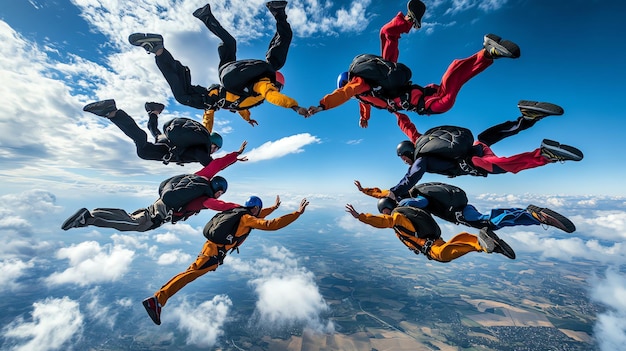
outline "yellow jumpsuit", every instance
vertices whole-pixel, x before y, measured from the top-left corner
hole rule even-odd
[[[226,245],[219,245],[207,240],[204,245],[195,262],[190,265],[187,270],[178,274],[172,278],[154,294],[161,306],[165,305],[168,299],[190,282],[210,271],[214,271],[222,262],[228,250],[232,249],[242,244],[243,241],[238,244],[236,239],[234,244]],[[257,229],[271,231],[280,229],[288,225],[297,219],[301,214],[297,212],[293,212],[271,220],[263,219],[277,208],[272,207],[262,209],[258,217],[247,214],[242,216],[234,236],[239,237],[248,235],[252,229]]]
[[[441,262],[449,262],[470,252],[483,252],[484,250],[480,245],[476,236],[465,232],[461,232],[452,238],[450,241],[446,242],[440,238],[434,241],[428,254],[431,259]],[[415,232],[415,228],[410,220],[401,213],[393,213],[390,215],[383,214],[377,215],[360,213],[358,219],[362,222],[377,228],[393,228],[400,240],[410,249],[420,251],[420,248],[426,243],[426,239],[424,239],[409,235],[396,228],[396,226],[401,226],[406,228],[410,231]]]

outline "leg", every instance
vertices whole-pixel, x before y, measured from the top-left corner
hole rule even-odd
[[[162,54],[156,56],[156,63],[169,85],[176,100],[180,103],[184,105],[199,109],[204,109],[206,105],[212,103],[209,99],[206,88],[198,85],[191,85],[191,78],[189,68],[183,65],[178,61],[174,59],[170,52],[163,48]]]
[[[382,27],[380,31],[381,51],[381,56],[386,60],[397,62],[399,54],[399,41],[401,34],[409,32],[412,27],[412,24],[400,11],[393,19]]]
[[[222,67],[225,64],[236,60],[236,41],[221,25],[213,15],[210,8],[210,4],[208,4],[203,7],[196,10],[193,15],[204,23],[206,27],[222,41],[218,46],[218,54],[220,58],[220,62],[218,67]]]
[[[283,67],[286,61],[290,44],[292,40],[293,33],[290,25],[287,21],[287,17],[283,7],[282,10],[277,10],[278,12],[274,15],[276,19],[276,32],[271,41],[270,42],[266,55],[266,59],[273,69],[277,71]]]
[[[487,57],[485,50],[481,49],[479,52],[467,58],[453,61],[446,71],[439,86],[431,86],[436,88],[435,94],[425,97],[425,107],[429,114],[436,114],[443,113],[451,109],[462,86],[471,79],[483,71],[493,63],[493,59]]]
[[[537,225],[541,223],[531,215],[532,214],[524,209],[516,208],[509,208],[507,209],[492,209],[490,213],[490,221],[494,227],[489,229],[495,230],[499,229],[503,227],[512,226],[522,226]]]
[[[119,209],[102,208],[91,210],[91,218],[86,219],[86,225],[90,225],[107,228],[113,228],[122,231],[131,231],[144,232],[155,228],[161,225],[168,216],[168,210],[160,199],[145,209],[140,209],[130,214],[123,210]]]
[[[531,127],[539,120],[537,119],[527,119],[521,116],[514,121],[507,121],[497,125],[491,127],[485,130],[478,135],[477,140],[489,146],[490,146],[503,139],[510,136],[518,134],[518,133]]]
[[[189,266],[187,270],[178,274],[172,278],[167,283],[162,286],[160,290],[155,293],[156,298],[162,307],[167,303],[168,299],[189,283],[210,271],[215,271],[221,262],[216,245],[208,241],[206,241],[195,262]]]
[[[449,262],[470,252],[478,252],[483,251],[476,236],[468,233],[463,232],[453,237],[450,241],[446,242],[440,239],[436,240],[431,248],[430,253],[431,258],[440,262]]]
[[[169,155],[169,147],[163,144],[152,144],[147,141],[147,135],[124,110],[117,110],[114,115],[110,119],[113,123],[129,137],[132,139],[136,146],[138,156],[143,159],[148,160],[163,160],[164,156]]]
[[[520,171],[545,165],[551,162],[549,159],[543,156],[540,148],[533,151],[519,154],[509,157],[497,157],[487,145],[477,142],[482,146],[483,152],[483,156],[476,156],[472,157],[471,161],[475,166],[485,170],[492,174],[497,174],[509,172],[512,173],[517,173]]]

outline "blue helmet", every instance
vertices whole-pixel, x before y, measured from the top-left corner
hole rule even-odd
[[[343,72],[338,76],[337,81],[337,88],[341,88],[345,86],[348,82],[349,80],[349,76],[348,72]]]
[[[384,198],[379,199],[377,205],[379,212],[382,213],[384,208],[386,208],[392,211],[392,210],[396,208],[398,204],[397,203],[396,201],[388,197],[384,197]]]
[[[228,185],[226,179],[220,176],[214,176],[210,181],[211,187],[214,192],[223,191],[224,193],[227,191]]]
[[[253,207],[257,207],[262,208],[263,206],[262,201],[259,197],[255,196],[250,196],[248,200],[245,202],[244,207],[252,208]]]
[[[218,149],[222,147],[223,143],[223,139],[221,135],[215,132],[213,132],[210,134],[210,138],[211,144],[215,144],[218,148]]]

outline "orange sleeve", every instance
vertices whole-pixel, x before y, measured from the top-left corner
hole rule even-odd
[[[297,212],[293,212],[270,220],[266,220],[262,218],[255,217],[251,215],[244,215],[241,219],[235,235],[236,237],[241,232],[245,232],[251,229],[258,229],[268,231],[273,231],[278,230],[285,227],[295,221],[301,214]]]
[[[337,89],[331,93],[326,95],[320,100],[320,104],[325,110],[333,108],[338,106],[348,101],[348,100],[356,95],[364,93],[370,90],[372,88],[365,81],[365,80],[359,77],[354,77],[343,87]]]
[[[389,190],[383,190],[379,188],[375,187],[373,188],[362,188],[361,192],[369,196],[377,198],[381,198],[388,197],[389,193]]]
[[[265,100],[275,105],[287,108],[290,108],[298,106],[298,102],[294,99],[279,92],[275,85],[267,78],[263,78],[253,86],[253,90],[264,97]]]
[[[399,213],[394,213],[391,215],[382,214],[378,215],[368,214],[360,213],[358,219],[362,222],[370,225],[377,228],[392,228],[397,225],[405,227],[409,230],[414,231],[414,227],[410,221],[406,217]]]

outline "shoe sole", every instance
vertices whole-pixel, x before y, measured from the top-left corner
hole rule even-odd
[[[542,141],[541,147],[546,149],[552,153],[564,159],[562,161],[570,160],[573,161],[578,161],[582,160],[584,156],[582,152],[578,149],[574,147],[567,145],[561,144],[558,142],[546,139]]]
[[[528,211],[532,213],[535,218],[543,224],[549,225],[564,231],[568,233],[573,233],[576,229],[575,224],[566,217],[552,210],[547,208],[543,208],[533,205],[529,205],[527,208]],[[536,218],[534,214],[536,214]]]
[[[212,14],[210,7],[210,4],[208,4],[203,7],[198,9],[193,12],[193,16],[199,19],[201,19],[211,14]]]
[[[495,248],[496,244],[493,238],[489,235],[489,231],[487,230],[482,229],[481,228],[479,236],[478,234],[478,240],[481,247],[486,250],[487,253],[492,253]],[[486,239],[490,239],[491,240],[486,240]]]
[[[162,36],[158,34],[146,33],[134,33],[129,36],[129,41],[131,45],[138,46],[142,46],[143,43],[152,43],[156,42],[163,41],[163,37]]]
[[[156,103],[152,102],[148,102],[144,105],[146,112],[158,111],[161,112],[164,110],[165,106],[164,104]]]
[[[550,103],[544,102],[540,102],[524,100],[520,100],[517,105],[520,110],[524,109],[532,111],[540,112],[547,116],[552,115],[562,115],[564,112],[563,108],[557,105]]]
[[[66,231],[70,229],[75,227],[74,223],[75,223],[77,219],[84,215],[85,212],[89,212],[87,208],[84,208],[80,209],[73,215],[64,221],[61,227],[62,229]]]
[[[499,53],[498,57],[519,58],[520,56],[520,50],[518,46],[514,43],[510,41],[506,40],[502,40],[502,38],[494,34],[487,34],[484,38],[484,46],[488,46],[496,49]]]
[[[515,259],[516,255],[514,251],[504,240],[500,239],[498,235],[494,232],[490,230],[487,230],[483,232],[495,242],[494,253],[497,248],[501,249],[496,252],[502,254],[508,258],[513,259]]]
[[[157,326],[161,324],[160,318],[156,313],[150,306],[148,300],[145,300],[141,302],[147,312],[149,316]]]
[[[102,117],[106,117],[111,112],[117,110],[115,100],[113,99],[109,99],[88,104],[88,105],[84,106],[83,111],[92,113]]]

